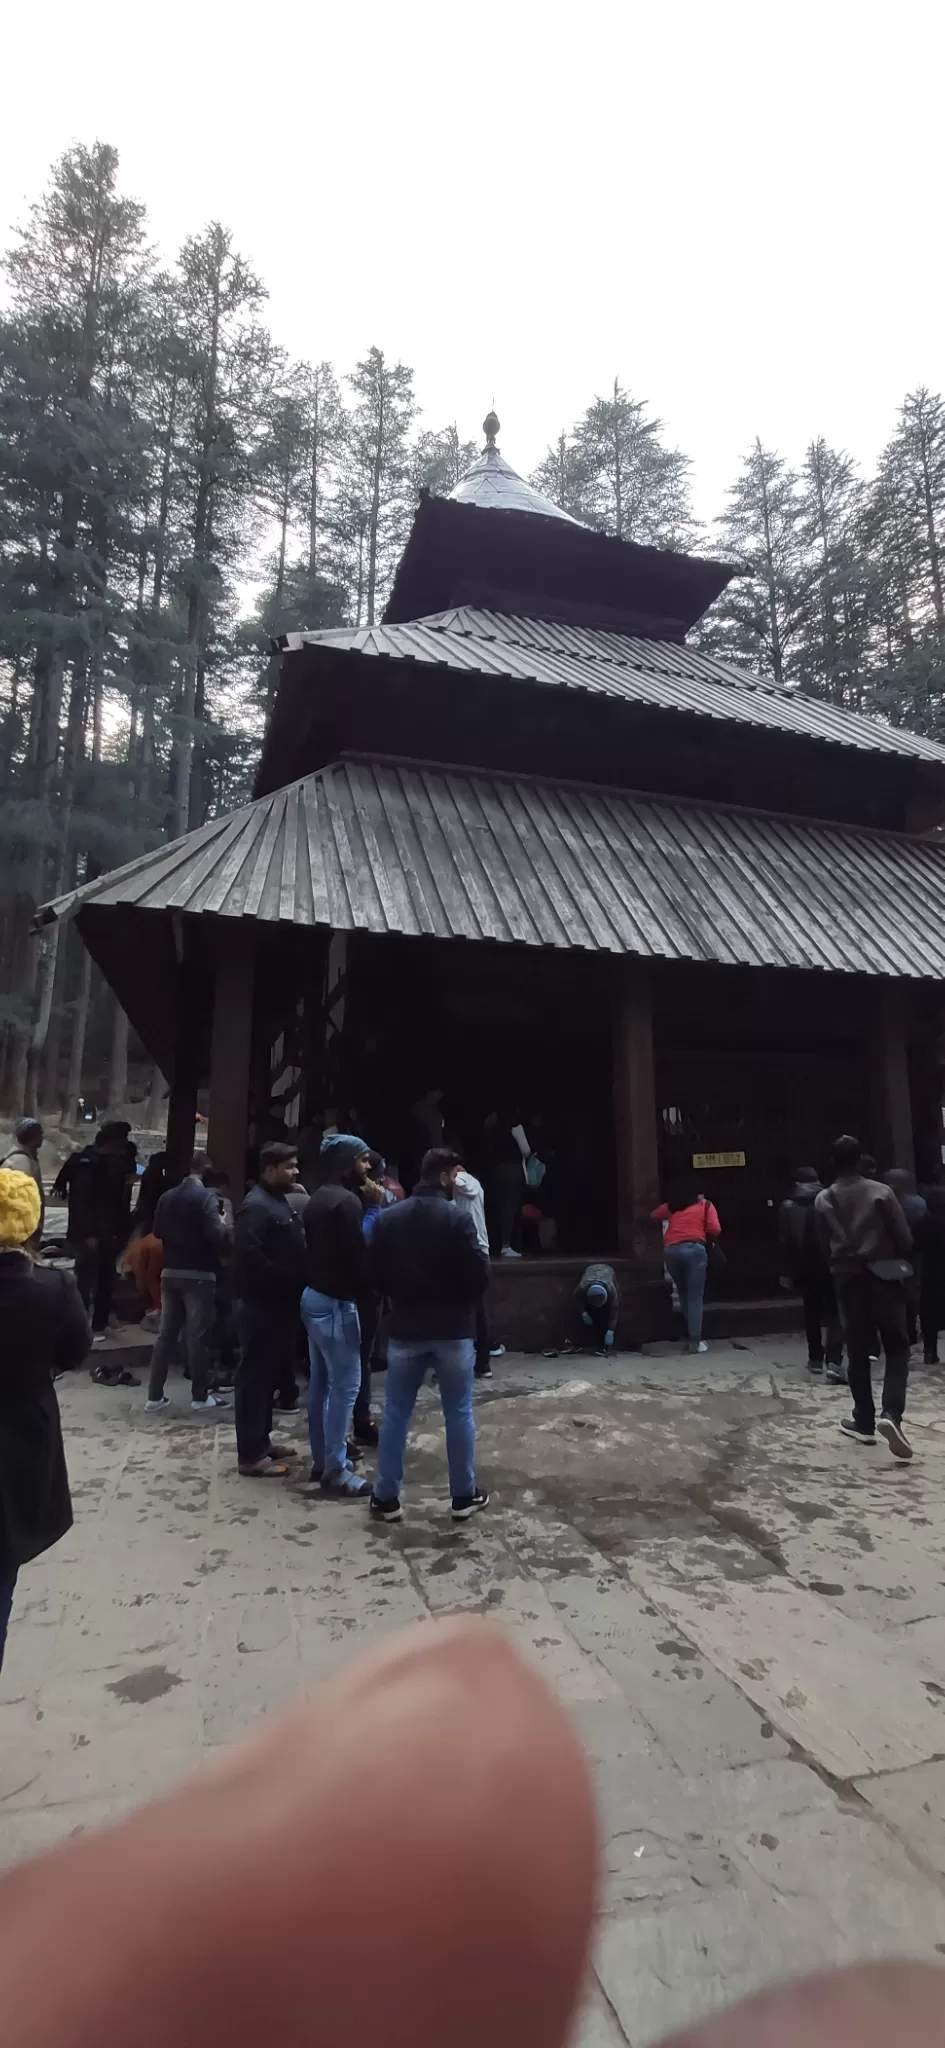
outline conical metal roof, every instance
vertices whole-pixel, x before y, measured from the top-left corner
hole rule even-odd
[[[525,482],[502,456],[496,444],[500,423],[494,412],[490,412],[483,423],[487,443],[479,457],[449,496],[456,501],[475,504],[488,509],[512,510],[577,524],[581,524],[556,504]]]

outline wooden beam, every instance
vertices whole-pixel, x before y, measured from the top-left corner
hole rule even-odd
[[[212,1163],[229,1175],[231,1200],[238,1202],[245,1191],[255,968],[255,931],[253,925],[222,924],[217,933],[210,1062],[208,1154]]]
[[[880,1174],[892,1167],[915,1171],[915,1151],[908,1054],[909,1005],[907,991],[893,983],[881,983],[876,990],[872,1019],[870,1072],[873,1143],[877,1150],[877,1161]]]
[[[194,1150],[198,1091],[201,1075],[199,994],[193,969],[181,952],[178,958],[176,978],[173,1070],[169,1095],[166,1140],[168,1185],[174,1185],[186,1176]]]
[[[658,1249],[654,1228],[649,1215],[659,1199],[659,1153],[653,1041],[651,980],[647,966],[629,961],[622,968],[615,1005],[614,1028],[614,1099],[618,1197],[618,1244],[622,1256],[655,1261]]]

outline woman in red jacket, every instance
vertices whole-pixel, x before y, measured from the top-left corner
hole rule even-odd
[[[709,1347],[702,1337],[703,1300],[708,1259],[707,1240],[718,1240],[722,1232],[715,1205],[698,1193],[695,1181],[680,1182],[672,1189],[669,1199],[652,1211],[652,1220],[668,1225],[664,1234],[664,1263],[676,1287],[687,1330],[687,1353],[705,1353]]]

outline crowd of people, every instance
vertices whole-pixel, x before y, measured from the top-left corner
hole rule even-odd
[[[165,1155],[154,1154],[140,1179],[137,1207],[130,1212],[137,1167],[128,1124],[108,1123],[61,1168],[54,1190],[67,1198],[74,1272],[39,1260],[44,1208],[39,1123],[21,1119],[0,1172],[0,1657],[18,1568],[64,1533],[72,1517],[53,1379],[105,1345],[120,1256],[150,1300],[154,1339],[144,1406],[154,1416],[169,1410],[168,1367],[182,1363],[194,1411],[216,1411],[234,1397],[238,1472],[247,1479],[287,1478],[297,1446],[273,1438],[274,1415],[298,1413],[300,1345],[307,1365],[311,1483],[341,1502],[365,1501],[377,1521],[398,1521],[410,1419],[428,1372],[438,1387],[444,1418],[452,1517],[463,1522],[488,1504],[475,1467],[474,1382],[491,1374],[490,1245],[482,1184],[443,1141],[427,1146],[410,1196],[361,1137],[333,1129],[321,1137],[311,1189],[300,1181],[299,1149],[287,1140],[263,1145],[252,1184],[234,1216],[225,1178],[198,1152],[181,1183],[168,1187]],[[783,1280],[801,1294],[810,1371],[850,1385],[854,1412],[839,1427],[858,1446],[883,1440],[902,1461],[913,1457],[903,1424],[911,1349],[920,1332],[925,1361],[935,1365],[945,1298],[945,1188],[917,1189],[911,1174],[891,1168],[882,1179],[855,1137],[843,1136],[833,1147],[833,1178],[823,1186],[813,1167],[802,1167],[778,1217]],[[663,1258],[685,1326],[687,1351],[705,1352],[702,1317],[707,1271],[720,1250],[721,1224],[716,1207],[691,1178],[674,1186],[652,1215],[663,1231]],[[621,1302],[615,1268],[597,1260],[585,1267],[573,1297],[571,1345],[607,1353],[614,1345]],[[101,1384],[139,1384],[127,1370],[93,1354],[91,1371]],[[387,1393],[379,1426],[371,1414],[371,1372],[384,1366]],[[881,1413],[876,1420],[871,1368],[884,1355]],[[367,1449],[377,1453],[373,1485],[360,1470]],[[431,1102],[425,1136],[443,1139]]]

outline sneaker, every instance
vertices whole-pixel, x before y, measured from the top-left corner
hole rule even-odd
[[[146,1312],[142,1318],[141,1325],[142,1329],[149,1332],[155,1332],[159,1329],[161,1320],[161,1309],[154,1309]]]
[[[506,1355],[506,1347],[503,1342],[490,1348],[490,1358],[498,1358]]]
[[[836,1365],[828,1363],[824,1370],[824,1377],[826,1382],[833,1385],[847,1385],[847,1375],[842,1365]]]
[[[210,1392],[204,1400],[191,1399],[191,1409],[197,1411],[204,1411],[229,1408],[230,1403],[217,1392]]]
[[[707,1341],[703,1339],[694,1344],[692,1343],[687,1343],[686,1348],[687,1353],[691,1355],[703,1354],[708,1352],[709,1346]]]
[[[518,1259],[523,1255],[510,1246],[502,1246],[499,1256],[503,1259]]]
[[[285,1402],[278,1400],[274,1400],[273,1405],[273,1412],[288,1416],[297,1415],[301,1412],[301,1405],[297,1398],[294,1403]]]
[[[938,1366],[940,1362],[937,1351],[933,1351],[925,1350],[923,1357],[923,1363],[927,1365]]]
[[[913,1458],[913,1448],[905,1436],[900,1423],[890,1416],[882,1414],[877,1426],[878,1433],[888,1445],[893,1456],[905,1462]]]
[[[145,1406],[148,1413],[156,1413],[168,1408],[171,1406],[170,1398],[163,1394],[162,1396],[156,1399],[147,1398]]]
[[[377,1447],[379,1440],[379,1433],[378,1426],[373,1420],[362,1426],[354,1426],[354,1441],[356,1445],[373,1448]]]
[[[491,1380],[494,1376],[490,1364],[474,1367],[474,1376],[478,1379],[487,1379]]]
[[[808,1371],[812,1374],[822,1374],[824,1370],[824,1365],[823,1360],[819,1360],[808,1358],[807,1363]]]
[[[372,1490],[370,1481],[361,1478],[353,1472],[347,1473],[330,1480],[321,1479],[321,1491],[327,1497],[349,1500],[357,1500],[369,1496]]]
[[[403,1519],[403,1510],[399,1498],[379,1500],[372,1491],[369,1506],[371,1518],[383,1522],[392,1523]]]
[[[875,1430],[868,1431],[860,1427],[854,1418],[841,1418],[839,1425],[841,1432],[847,1437],[858,1443],[875,1446],[876,1440]]]
[[[99,1348],[108,1344],[108,1331],[94,1333],[92,1339],[92,1348]]]
[[[489,1505],[489,1494],[477,1489],[472,1495],[452,1498],[451,1507],[452,1519],[456,1521],[465,1521]]]

